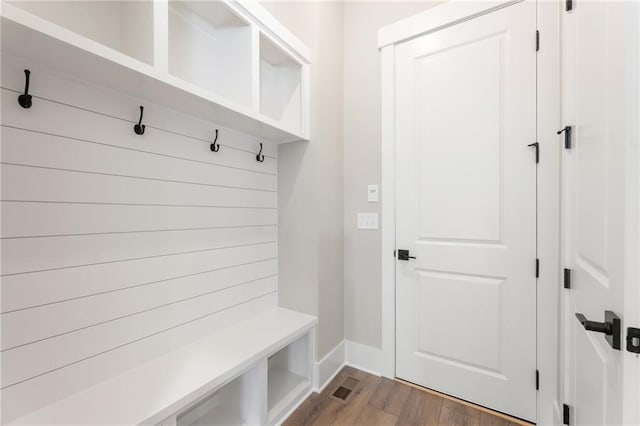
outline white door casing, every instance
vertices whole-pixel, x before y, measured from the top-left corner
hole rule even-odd
[[[536,10],[534,2],[521,2],[395,46],[396,246],[410,250],[417,259],[396,264],[396,375],[401,378],[529,420],[536,419],[535,361],[536,353],[536,176],[535,151],[527,145],[536,141],[536,70],[535,47]]]
[[[585,2],[578,2],[572,11],[563,14],[564,37],[563,48],[563,120],[572,127],[571,149],[565,150],[563,187],[564,219],[564,263],[571,272],[571,288],[566,290],[564,303],[565,361],[566,375],[565,396],[570,409],[571,424],[580,425],[638,424],[638,386],[629,384],[636,380],[639,360],[625,351],[626,326],[636,326],[638,306],[625,305],[625,296],[637,295],[637,212],[638,164],[637,116],[628,115],[631,110],[637,113],[638,7],[631,2]],[[576,317],[578,313],[591,321],[604,322],[605,310],[613,312],[622,319],[621,350],[614,350],[601,333],[586,330]]]

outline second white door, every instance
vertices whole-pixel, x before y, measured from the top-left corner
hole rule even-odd
[[[565,351],[565,401],[569,407],[570,424],[575,425],[637,425],[640,402],[638,375],[640,361],[635,354],[626,351],[626,327],[637,327],[637,304],[632,301],[637,294],[638,246],[637,222],[638,170],[638,20],[640,9],[636,2],[580,2],[571,12],[563,14],[563,121],[572,128],[570,149],[564,149],[564,189],[563,196],[564,228],[564,266],[570,270],[570,289],[564,290],[565,334],[561,340]],[[619,318],[620,324],[616,327],[615,317]]]
[[[535,44],[536,14],[534,2],[521,2],[398,45],[396,49],[396,247],[407,250],[416,259],[398,260],[396,271],[396,375],[403,379],[531,421],[536,420],[536,173],[535,148],[527,146],[536,141],[536,59]]]

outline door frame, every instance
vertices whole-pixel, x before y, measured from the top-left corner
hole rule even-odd
[[[626,173],[627,180],[626,201],[627,233],[636,237],[628,241],[625,253],[625,316],[623,324],[626,333],[626,326],[640,327],[640,262],[636,262],[640,257],[640,121],[636,119],[640,113],[640,71],[640,7],[639,3],[634,3],[628,17],[635,26],[635,34],[630,34],[631,43],[628,52],[636,54],[635,59],[630,68],[630,75],[635,76],[632,87],[628,90],[627,104],[628,126],[629,150],[627,158]],[[640,359],[629,352],[625,352],[623,363],[623,370],[625,381],[623,392],[623,421],[627,424],[640,424],[640,408],[637,402],[640,398]]]
[[[537,367],[539,371],[540,386],[537,398],[537,424],[562,424],[562,383],[558,382],[560,357],[558,341],[560,320],[561,283],[560,278],[560,184],[562,145],[556,132],[561,126],[560,83],[561,79],[560,56],[560,38],[562,5],[561,1],[511,0],[473,2],[454,0],[380,29],[378,33],[378,46],[381,52],[382,115],[381,120],[381,247],[382,376],[395,378],[395,245],[395,82],[395,45],[477,17],[522,1],[536,1],[537,25],[540,35],[540,49],[537,54],[537,100],[544,108],[537,108],[537,141],[540,145],[540,161],[537,174],[538,184],[537,233],[540,274],[537,286]],[[532,45],[536,35],[532,33]]]

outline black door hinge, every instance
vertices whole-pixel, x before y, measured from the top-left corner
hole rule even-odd
[[[570,289],[571,287],[571,270],[566,268],[564,270],[564,288],[566,289]]]
[[[570,425],[570,408],[567,404],[563,404],[563,424],[566,425]]]
[[[536,370],[536,390],[539,390],[539,370]]]
[[[626,347],[627,351],[638,354],[640,354],[640,328],[627,327],[627,335],[626,340],[627,344]]]
[[[540,47],[540,34],[538,30],[536,30],[536,52],[539,51]]]
[[[572,126],[565,126],[564,128],[558,131],[557,130],[557,135],[561,135],[559,134],[564,133],[564,141],[565,149],[571,149],[572,147]]]
[[[540,147],[538,142],[534,142],[534,143],[528,145],[528,147],[534,147],[536,152],[536,163],[539,163],[540,159]]]
[[[567,11],[571,11],[573,8],[573,0],[566,0],[565,10]]]
[[[540,261],[537,257],[536,259],[536,267],[535,274],[536,278],[539,278],[540,274]]]

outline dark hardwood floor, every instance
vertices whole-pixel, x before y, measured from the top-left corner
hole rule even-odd
[[[447,397],[442,396],[405,383],[375,376],[350,367],[345,367],[320,394],[314,393],[284,422],[283,426],[317,425],[315,426],[336,425],[390,426],[395,425],[408,426],[412,425],[437,426],[503,426],[530,425],[528,423],[515,419]],[[342,393],[350,392],[344,401],[332,395],[342,385]]]

